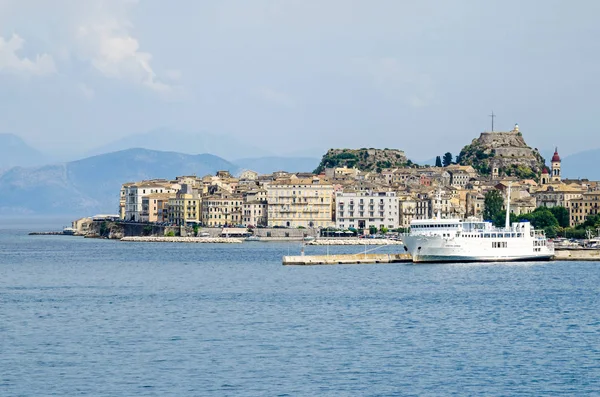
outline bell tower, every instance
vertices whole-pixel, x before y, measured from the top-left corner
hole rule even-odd
[[[550,175],[548,169],[544,166],[542,171],[540,183],[542,185],[547,185],[550,179]]]
[[[560,182],[561,180],[561,159],[558,153],[558,149],[556,148],[553,156],[551,160],[551,165],[552,169],[551,176],[551,180],[554,182]]]

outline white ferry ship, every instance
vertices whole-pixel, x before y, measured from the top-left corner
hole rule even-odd
[[[441,219],[438,210],[436,215],[433,219],[423,220],[413,220],[410,225],[410,233],[403,238],[405,250],[411,254],[413,262],[459,262],[500,261],[525,261],[550,260],[554,255],[554,248],[553,243],[547,240],[543,230],[535,230],[529,222],[519,222],[509,225],[509,216],[506,217],[506,224],[504,228],[494,227],[491,222],[485,222],[480,220],[470,219],[463,221],[456,219]],[[507,200],[507,214],[510,214],[510,200]],[[510,198],[510,186],[508,196]]]

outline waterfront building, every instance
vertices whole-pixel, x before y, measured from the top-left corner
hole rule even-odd
[[[268,223],[267,218],[268,214],[267,193],[266,189],[257,189],[249,191],[244,194],[243,211],[243,215],[242,224],[249,226],[266,226]]]
[[[204,197],[202,205],[202,225],[209,227],[220,227],[233,226],[242,224],[242,219],[243,197],[238,194],[229,194],[223,190],[217,193],[206,197]]]
[[[335,201],[336,207],[335,211],[336,227],[340,229],[354,228],[357,229],[368,229],[373,226],[379,230],[383,228],[394,229],[399,226],[399,221],[398,200],[395,192],[385,192],[387,191],[375,192],[370,191],[368,192],[340,192],[336,193]]]
[[[573,227],[585,222],[588,216],[600,214],[600,190],[583,193],[581,198],[573,199],[569,202],[570,220],[570,226]]]
[[[415,218],[417,211],[417,201],[409,194],[398,195],[399,226],[403,228],[407,228],[410,226],[410,222]]]
[[[169,200],[176,197],[176,193],[153,193],[146,196],[142,197],[142,203],[141,222],[167,222],[168,220]]]
[[[197,188],[194,188],[190,185],[184,184],[174,197],[170,197],[168,200],[168,222],[179,226],[194,223],[200,223],[201,219],[201,203],[202,201]]]
[[[541,186],[534,192],[531,194],[536,198],[536,207],[548,207],[550,208],[559,206],[568,208],[570,200],[578,199],[582,197],[585,190],[580,185],[574,184],[554,183],[556,184],[546,184]]]
[[[143,181],[125,185],[123,185],[122,190],[124,192],[125,200],[125,208],[123,212],[124,218],[125,220],[138,222],[142,221],[141,215],[142,211],[142,200],[145,196],[156,193],[175,193],[182,187],[178,183],[174,183],[163,179],[158,179],[156,180]]]
[[[290,227],[294,228],[301,227],[326,227],[333,226],[333,185],[323,177],[299,178],[293,175],[288,178],[274,180],[267,186],[268,218],[268,226]]]

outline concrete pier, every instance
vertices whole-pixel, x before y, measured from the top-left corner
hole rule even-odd
[[[557,261],[600,261],[600,249],[586,249],[577,248],[573,249],[555,249],[555,253],[554,260]]]
[[[388,263],[394,263],[411,262],[411,258],[409,254],[372,254],[359,253],[355,254],[325,255],[295,256],[283,256],[283,265],[325,265],[348,264],[365,264]]]

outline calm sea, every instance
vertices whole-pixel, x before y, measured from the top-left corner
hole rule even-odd
[[[489,396],[600,395],[600,263],[585,263],[410,265],[406,264],[291,267],[281,266],[282,255],[299,253],[299,244],[251,243],[240,245],[202,245],[131,243],[57,236],[27,237],[33,226],[5,225],[0,232],[0,396],[140,396],[145,395],[168,396],[285,396],[484,395]],[[325,252],[325,248],[308,248],[307,253]],[[350,247],[345,252],[361,251],[361,247]]]

